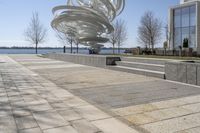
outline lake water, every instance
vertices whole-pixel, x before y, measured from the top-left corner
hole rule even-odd
[[[0,49],[0,54],[35,54],[35,49]],[[38,49],[38,54],[54,53],[63,53],[63,49]],[[112,52],[112,49],[103,49],[100,54],[112,54],[113,50]],[[89,51],[86,49],[79,49],[79,53],[82,54],[89,54]],[[70,53],[70,49],[66,49],[66,53]],[[76,53],[76,49],[73,49],[73,52]],[[123,50],[119,51],[122,53],[125,51]],[[117,49],[116,52],[117,54]]]

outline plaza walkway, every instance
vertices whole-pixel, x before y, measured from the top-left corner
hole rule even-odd
[[[6,56],[0,55],[0,133],[77,133],[199,133],[200,129],[200,87],[181,84],[143,76],[81,65],[59,61],[43,58],[33,55],[12,55]]]

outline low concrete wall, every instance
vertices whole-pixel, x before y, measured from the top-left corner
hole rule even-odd
[[[166,79],[169,80],[181,82],[189,84],[198,85],[200,86],[200,63],[196,63],[182,62],[166,62],[165,69]]]
[[[106,67],[108,65],[116,65],[115,63],[116,61],[120,61],[121,60],[120,57],[108,56],[94,55],[90,55],[74,54],[66,54],[50,53],[52,54],[47,54],[43,55],[43,57],[59,60],[68,62],[72,62],[73,63],[85,65],[97,67]]]

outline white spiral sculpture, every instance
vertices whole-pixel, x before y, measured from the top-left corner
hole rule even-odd
[[[118,15],[123,11],[125,4],[125,0],[68,0],[67,5],[55,6],[57,7],[53,8],[53,13],[55,16],[51,24],[54,29],[58,31],[68,35],[68,36],[72,37],[82,44],[96,48],[98,48],[102,46],[101,44],[106,42],[109,40],[105,37],[114,31],[114,29],[111,23],[116,17]]]

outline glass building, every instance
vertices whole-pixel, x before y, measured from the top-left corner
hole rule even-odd
[[[193,51],[197,51],[198,54],[200,54],[200,48],[199,44],[200,40],[200,37],[198,37],[200,32],[199,23],[198,23],[200,18],[199,15],[199,9],[200,1],[194,0],[181,0],[181,4],[177,6],[170,8],[169,27],[170,39],[169,41],[170,45],[170,49],[174,50],[179,49],[180,46],[184,47],[183,46],[183,42],[186,38],[187,39],[189,47],[193,49]]]

